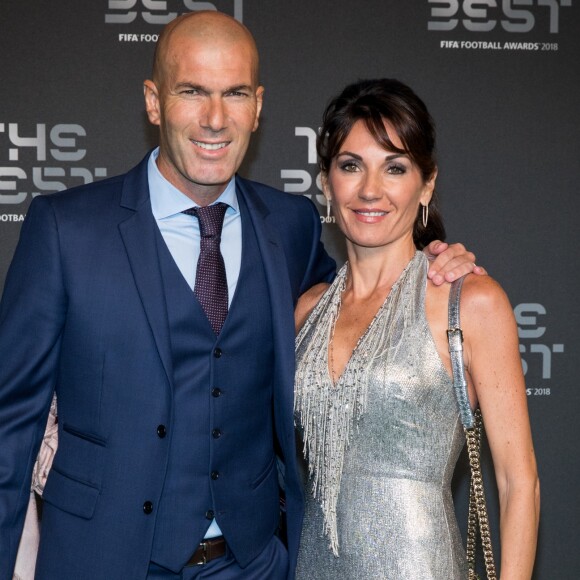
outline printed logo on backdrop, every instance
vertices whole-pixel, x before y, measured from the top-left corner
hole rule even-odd
[[[243,0],[220,0],[213,2],[205,2],[190,0],[108,0],[107,10],[104,16],[104,23],[114,25],[130,25],[117,33],[117,40],[121,43],[155,43],[158,38],[157,30],[181,14],[194,11],[209,10],[218,10],[234,17],[239,21],[243,23]]]
[[[85,161],[87,155],[86,130],[79,124],[59,124],[51,125],[40,123],[36,125],[0,122],[0,221],[23,221],[25,214],[18,211],[20,206],[40,194],[47,194],[90,182],[107,176],[107,169],[102,167],[88,167]]]
[[[564,343],[554,343],[547,338],[549,319],[545,319],[548,313],[546,308],[540,303],[520,303],[514,309],[520,342],[519,348],[524,372],[526,376],[527,396],[549,396],[553,393],[551,381],[554,370],[557,366],[560,356],[564,351]]]
[[[558,42],[561,24],[566,22],[566,9],[572,7],[572,0],[427,0],[429,7],[429,19],[426,28],[432,32],[445,33],[445,37],[439,40],[439,48],[445,50],[456,50],[529,51],[533,52],[556,51],[561,47]]]
[[[326,217],[326,201],[322,191],[321,180],[317,162],[316,142],[317,132],[313,129],[309,127],[294,127],[294,136],[299,139],[302,146],[306,153],[305,158],[305,164],[309,167],[306,169],[282,169],[280,174],[283,184],[283,190],[290,193],[301,194],[312,200],[317,206],[321,214],[320,220],[323,224],[336,222],[334,216]]]

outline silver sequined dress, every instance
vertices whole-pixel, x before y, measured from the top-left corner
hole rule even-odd
[[[439,357],[425,317],[426,258],[418,251],[403,273],[357,346],[343,374],[336,385],[332,384],[328,370],[328,344],[338,312],[347,269],[346,265],[313,311],[296,340],[297,365],[295,403],[296,424],[303,441],[310,476],[307,483],[305,516],[297,572],[297,580],[387,579],[392,580],[463,580],[467,577],[466,558],[454,513],[450,482],[464,439],[452,382]]]

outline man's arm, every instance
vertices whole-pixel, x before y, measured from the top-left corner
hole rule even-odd
[[[309,202],[313,231],[311,248],[308,265],[306,269],[304,278],[301,285],[300,294],[302,294],[315,285],[324,282],[331,282],[334,278],[336,274],[336,262],[326,251],[321,241],[321,236],[322,230],[318,211],[310,201],[306,198],[301,198]]]
[[[31,472],[44,430],[54,387],[60,347],[60,335],[66,311],[66,298],[63,288],[63,273],[61,268],[57,224],[49,199],[39,196],[30,207],[21,232],[20,240],[7,276],[3,297],[0,303],[0,440],[2,444],[0,452],[0,580],[10,580],[30,492]]]
[[[481,275],[486,275],[487,273],[485,269],[475,264],[475,255],[467,250],[461,243],[449,244],[436,240],[427,245],[423,250],[431,263],[428,272],[428,278],[436,285],[440,285],[446,282],[451,282],[469,273]]]

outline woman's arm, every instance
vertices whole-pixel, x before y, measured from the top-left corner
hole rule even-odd
[[[501,580],[531,579],[536,548],[539,513],[539,483],[527,407],[526,391],[519,352],[517,328],[509,300],[499,285],[488,276],[468,276],[464,284],[461,302],[461,320],[464,333],[465,360],[469,380],[482,412],[485,428],[493,459],[500,501],[501,565]]]

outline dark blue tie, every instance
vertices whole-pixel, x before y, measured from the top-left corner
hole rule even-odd
[[[228,206],[224,203],[218,203],[213,205],[202,207],[196,207],[183,211],[183,213],[196,216],[199,220],[200,228],[200,253],[197,267],[194,291],[216,335],[220,333],[228,312],[228,289],[224,261],[220,249],[221,234],[225,213]]]

